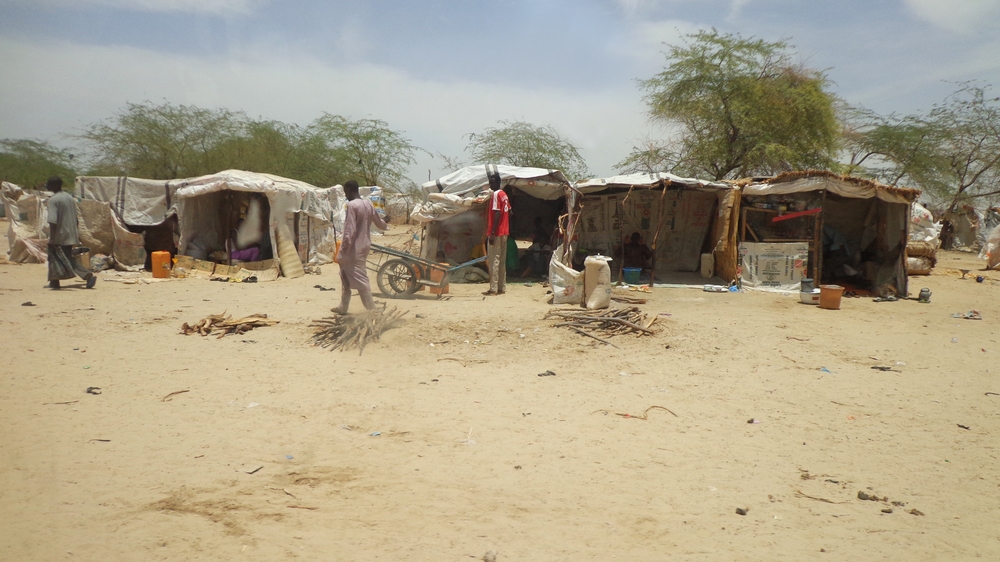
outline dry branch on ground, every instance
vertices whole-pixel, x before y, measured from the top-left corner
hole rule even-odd
[[[312,340],[314,344],[326,348],[337,349],[344,351],[355,348],[359,348],[359,355],[363,352],[365,345],[372,341],[379,341],[381,334],[386,330],[392,327],[407,312],[398,310],[394,307],[387,310],[384,306],[356,315],[347,315],[339,314],[313,321],[311,325],[315,330]]]
[[[566,327],[581,334],[598,340],[609,345],[614,345],[599,336],[606,338],[621,334],[634,334],[638,336],[651,335],[657,333],[653,328],[657,316],[650,317],[635,307],[623,307],[597,310],[563,309],[552,310],[546,314],[545,319],[556,319],[561,320],[553,327]]]
[[[231,334],[240,335],[254,328],[268,326],[280,323],[276,320],[268,319],[267,314],[255,314],[235,320],[223,313],[209,316],[191,326],[185,322],[181,328],[181,333],[185,335],[198,334],[205,336],[212,334],[218,334],[218,338]]]

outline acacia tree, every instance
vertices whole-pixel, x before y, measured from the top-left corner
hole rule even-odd
[[[615,169],[624,174],[637,173],[652,173],[665,172],[672,173],[679,168],[680,156],[673,148],[663,142],[650,139],[646,139],[642,145],[633,147],[629,155],[621,161],[614,165]]]
[[[480,134],[473,133],[468,135],[469,143],[466,150],[470,152],[473,160],[478,162],[560,170],[571,180],[583,179],[589,175],[587,167],[576,146],[564,138],[550,125],[538,126],[522,121],[502,121],[498,128],[488,128]]]
[[[902,184],[919,188],[940,199],[949,210],[977,198],[992,198],[1000,194],[1000,99],[987,95],[988,87],[967,83],[924,116],[920,114],[882,117],[864,109],[856,109],[848,123],[853,123],[843,136],[849,161],[847,171],[877,178],[890,185]]]
[[[164,104],[157,105],[147,102],[142,104],[129,103],[123,111],[109,120],[88,126],[80,137],[91,144],[94,151],[92,168],[94,173],[117,175],[121,174],[156,179],[173,179],[214,173],[229,166],[224,152],[218,148],[239,139],[248,120],[244,113],[225,110],[210,110],[192,106]]]
[[[354,177],[363,185],[380,186],[393,190],[405,189],[409,182],[406,176],[406,168],[416,162],[415,153],[421,150],[400,132],[390,129],[387,122],[376,119],[361,119],[353,121],[338,115],[325,114],[307,127],[307,135],[323,145],[331,152],[329,164],[340,167],[338,183]]]
[[[8,181],[26,189],[43,189],[48,177],[57,176],[64,178],[66,190],[73,191],[73,178],[77,175],[74,168],[74,155],[47,142],[27,139],[0,139],[0,181]]]
[[[1000,194],[1000,104],[1000,98],[991,98],[987,95],[988,87],[967,83],[942,103],[934,107],[928,116],[928,123],[938,134],[937,157],[944,163],[936,168],[933,175],[918,178],[930,189],[950,198],[949,210],[953,210],[964,201],[976,198],[991,197]]]
[[[887,185],[916,185],[918,178],[933,176],[943,163],[937,149],[940,139],[939,131],[923,117],[915,115],[901,116],[896,115],[882,116],[863,108],[846,108],[843,118],[844,127],[841,137],[842,150],[848,161],[840,167],[844,174],[873,178]]]
[[[828,84],[825,74],[792,63],[788,44],[782,41],[772,42],[721,33],[714,29],[689,35],[683,46],[670,46],[666,55],[670,64],[661,73],[641,82],[651,118],[680,126],[677,161],[679,171],[693,175],[706,174],[716,180],[774,173],[795,169],[828,167],[832,165],[838,130],[834,107],[835,97],[826,91]]]

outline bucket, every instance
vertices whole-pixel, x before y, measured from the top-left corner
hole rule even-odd
[[[169,252],[165,251],[154,251],[151,255],[151,260],[152,276],[155,278],[169,278],[171,275],[171,257]]]
[[[804,293],[811,292],[813,291],[814,287],[813,283],[813,279],[809,278],[801,278],[801,286],[800,291]]]
[[[639,284],[640,280],[641,268],[623,268],[624,277],[624,281],[629,284]]]
[[[429,268],[429,277],[432,282],[438,283],[442,282],[446,274],[446,272],[440,269],[434,268]],[[427,286],[430,293],[440,295],[449,293],[449,285],[446,284],[440,287],[429,285]],[[441,263],[442,266],[450,267],[450,264],[446,263]]]
[[[820,308],[836,310],[840,309],[841,298],[844,291],[844,287],[837,285],[821,285],[820,290],[820,297],[819,304]]]

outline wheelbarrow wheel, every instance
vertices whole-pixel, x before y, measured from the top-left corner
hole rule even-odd
[[[397,259],[391,259],[382,264],[377,272],[376,281],[381,292],[388,297],[392,298],[412,295],[419,288],[417,271],[413,265],[403,260]]]

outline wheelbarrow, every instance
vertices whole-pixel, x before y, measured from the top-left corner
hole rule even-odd
[[[484,262],[486,257],[477,258],[455,266],[450,266],[429,260],[389,247],[372,244],[371,249],[375,257],[369,256],[368,269],[376,274],[376,281],[380,291],[388,298],[398,298],[412,295],[423,286],[440,289],[439,295],[449,285],[451,274],[468,266]]]

